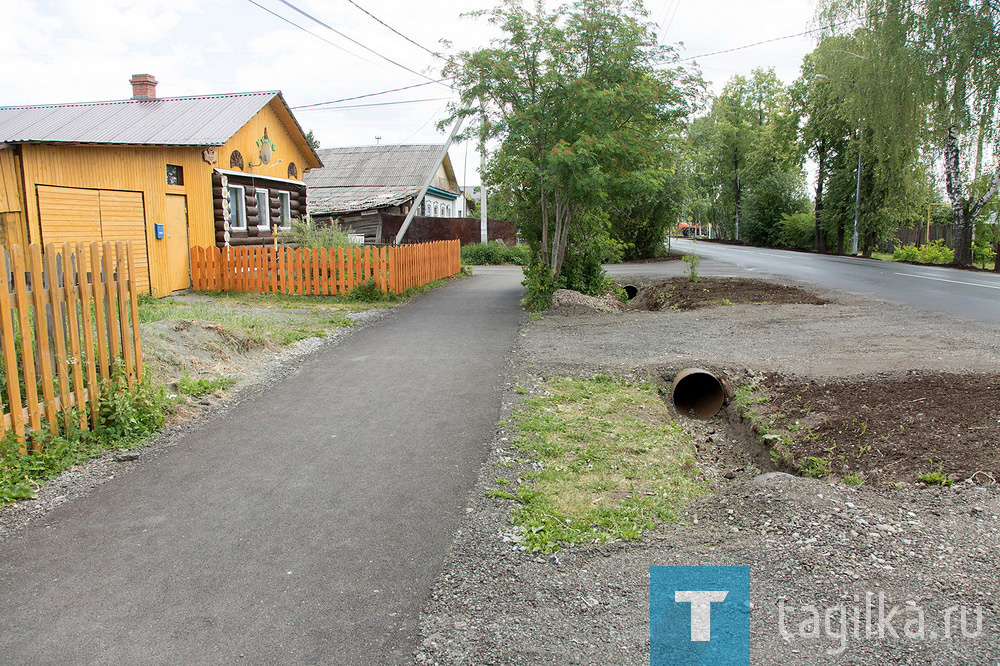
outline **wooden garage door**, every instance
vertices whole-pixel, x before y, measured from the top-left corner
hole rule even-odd
[[[55,244],[100,241],[133,241],[136,270],[136,286],[140,291],[149,292],[149,276],[143,201],[141,193],[105,190],[97,190],[39,185],[37,189],[42,242]]]
[[[133,241],[137,289],[142,292],[149,292],[149,275],[144,212],[142,194],[137,192],[129,192],[100,190],[100,203],[103,241]]]

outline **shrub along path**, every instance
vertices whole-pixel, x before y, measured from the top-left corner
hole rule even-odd
[[[0,543],[0,608],[4,608],[0,647],[4,663],[400,663],[411,659],[420,608],[447,553],[499,417],[502,384],[520,316],[520,269],[490,268],[425,295],[367,329],[317,353],[292,374],[186,434],[176,446],[86,496],[64,505]]]

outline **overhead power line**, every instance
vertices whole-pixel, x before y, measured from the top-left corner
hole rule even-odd
[[[858,17],[807,30],[797,33],[769,39],[737,47],[697,55],[680,59],[680,62],[695,60],[701,58],[735,52],[762,45],[784,40],[808,35],[813,33],[848,24],[863,21],[866,17]]]
[[[430,98],[373,103],[342,106],[330,106],[322,108],[316,108],[310,109],[316,111],[330,111],[351,110],[363,108],[379,107],[388,106],[446,100],[453,99],[450,97],[439,97],[437,98]]]
[[[314,33],[303,26],[295,22],[260,4],[254,0],[247,0],[248,2],[300,30],[344,52],[372,65],[379,66],[374,62],[334,42]]]
[[[427,52],[435,57],[446,60],[448,59],[426,47],[389,25],[353,0],[348,0],[348,2],[377,22],[392,32],[401,37],[410,43]]]
[[[294,11],[306,17],[329,30],[392,64],[420,77],[438,83],[438,81],[428,76],[390,58],[384,55],[340,31],[295,5],[287,0],[277,0]],[[452,89],[452,87],[444,83],[439,84]]]
[[[292,110],[302,109],[306,109],[334,104],[382,95],[429,85],[447,80],[449,79],[442,79],[435,81],[430,81],[377,92],[370,93],[334,100],[290,107]]]

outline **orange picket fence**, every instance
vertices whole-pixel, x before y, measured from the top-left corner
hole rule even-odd
[[[133,386],[143,373],[143,359],[139,333],[138,298],[132,242],[57,244],[29,245],[25,253],[18,244],[3,252],[5,284],[0,285],[0,369],[0,397],[3,408],[0,436],[11,431],[20,436],[28,430],[48,429],[57,434],[61,425],[85,428],[98,423],[101,382],[110,381],[120,367],[129,384]]]
[[[372,281],[385,293],[401,294],[406,291],[458,273],[461,269],[459,240],[449,240],[399,246],[356,246],[333,248],[299,248],[264,246],[218,247],[192,247],[191,252],[192,287],[197,290],[206,290],[304,295],[333,295],[349,293],[359,285]]]

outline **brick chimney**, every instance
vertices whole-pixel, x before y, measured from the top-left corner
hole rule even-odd
[[[131,77],[130,81],[133,90],[132,99],[139,100],[155,99],[155,94],[157,82],[155,78],[150,74],[136,74]]]

